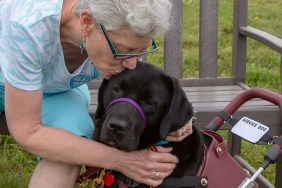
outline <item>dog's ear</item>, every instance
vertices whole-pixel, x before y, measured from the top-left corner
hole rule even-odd
[[[105,78],[102,82],[102,83],[99,88],[98,95],[98,104],[95,114],[95,118],[96,120],[102,117],[105,112],[104,104],[103,103],[104,89],[108,81]]]
[[[165,139],[167,136],[169,132],[179,129],[185,125],[192,117],[193,112],[191,103],[188,100],[185,93],[181,87],[177,79],[170,77],[167,76],[168,80],[172,87],[169,88],[173,90],[172,94],[172,98],[169,109],[167,109],[166,113],[162,120],[160,127],[160,135],[161,139]]]

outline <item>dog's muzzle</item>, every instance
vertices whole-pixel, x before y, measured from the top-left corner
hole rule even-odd
[[[147,122],[145,114],[141,107],[133,100],[129,98],[118,98],[116,99],[115,99],[112,101],[110,103],[107,107],[106,111],[113,105],[120,102],[126,102],[132,105],[138,112],[141,118],[143,125],[144,131],[146,127],[146,120]]]

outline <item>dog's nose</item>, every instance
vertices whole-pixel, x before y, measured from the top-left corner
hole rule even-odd
[[[119,121],[121,122],[111,122],[108,124],[108,128],[112,131],[120,133],[122,133],[122,134],[126,132],[126,126],[127,126],[126,122]]]

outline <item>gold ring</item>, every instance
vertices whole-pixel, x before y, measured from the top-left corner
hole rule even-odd
[[[160,178],[160,174],[157,170],[155,173],[155,179],[159,180]]]

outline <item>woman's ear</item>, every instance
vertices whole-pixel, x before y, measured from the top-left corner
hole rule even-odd
[[[95,23],[94,18],[93,18],[91,13],[90,10],[85,9],[80,12],[80,23],[83,36],[83,37],[87,37],[92,30],[94,29],[94,25]]]

